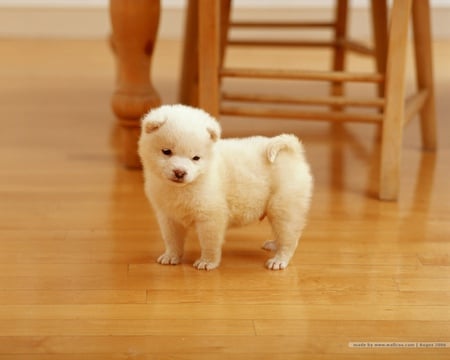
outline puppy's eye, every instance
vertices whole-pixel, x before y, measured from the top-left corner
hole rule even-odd
[[[192,160],[195,161],[199,161],[200,159],[200,157],[199,156],[196,156],[192,157]]]
[[[163,154],[167,156],[171,156],[172,155],[172,151],[169,149],[167,149],[165,148],[161,150]]]

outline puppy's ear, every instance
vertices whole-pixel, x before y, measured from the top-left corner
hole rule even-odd
[[[167,121],[167,117],[154,117],[150,116],[144,118],[143,121],[142,125],[145,132],[146,133],[148,134],[158,129]]]
[[[212,141],[215,142],[220,139],[221,133],[221,129],[218,123],[215,120],[215,122],[208,125],[207,130],[209,134]]]

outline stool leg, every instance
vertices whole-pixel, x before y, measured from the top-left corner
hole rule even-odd
[[[388,32],[387,25],[388,21],[387,0],[371,0],[371,9],[373,33],[373,38],[375,57],[376,71],[379,73],[384,75],[386,73],[387,47]],[[384,98],[384,83],[378,83],[378,95],[380,98]],[[378,142],[382,138],[382,126],[377,126],[376,138]],[[381,113],[384,109],[379,109]]]
[[[347,38],[348,9],[348,0],[335,0],[334,31],[334,41],[332,65],[333,71],[344,71],[345,67],[346,53],[346,48],[344,43]],[[330,96],[343,96],[345,92],[344,82],[330,82]],[[340,122],[332,122],[330,125],[330,131],[332,138],[339,137],[344,131],[344,124]],[[343,181],[342,173],[333,171],[331,181],[334,186],[341,186]],[[342,161],[342,152],[331,147],[331,155],[335,162]],[[343,111],[345,108],[341,105],[330,105],[330,111]]]
[[[375,53],[376,66],[377,72],[381,74],[385,74],[386,68],[387,41],[388,37],[387,28],[387,4],[386,0],[371,0],[371,10],[373,30],[373,38]],[[384,97],[384,85],[380,84],[378,88],[378,94],[380,97]]]
[[[179,90],[179,103],[196,107],[198,106],[198,55],[198,0],[189,0],[187,6],[184,39],[182,62],[182,67]]]
[[[343,71],[345,67],[345,52],[346,52],[344,44],[347,35],[348,9],[348,0],[337,0],[335,11],[335,32],[334,36],[335,44],[333,51],[333,71]],[[344,91],[343,84],[342,82],[332,82],[331,85],[331,94],[334,96],[339,96],[343,95]],[[340,110],[342,107],[332,107],[336,110]]]
[[[221,0],[220,17],[220,68],[224,68],[223,67],[225,60],[226,47],[228,39],[228,35],[230,19],[231,10],[232,4],[232,0]]]
[[[412,9],[413,13],[413,29],[416,67],[417,85],[420,90],[426,89],[428,93],[427,99],[421,110],[421,127],[423,148],[427,150],[435,150],[437,141],[436,136],[436,119],[433,74],[432,51],[431,38],[430,9],[429,0],[414,0]]]
[[[206,111],[217,118],[219,114],[219,74],[220,52],[220,0],[198,0],[198,35],[199,59],[198,63],[199,67],[199,107]]]
[[[396,200],[398,195],[399,187],[400,164],[403,129],[405,86],[405,74],[406,52],[408,33],[408,28],[411,11],[412,0],[394,0],[392,7],[389,34],[385,86],[386,105],[384,114],[381,151],[380,188],[379,195],[382,200]]]
[[[117,83],[112,99],[112,107],[118,119],[122,138],[123,161],[128,168],[140,168],[140,162],[137,152],[137,142],[140,132],[140,118],[150,109],[160,105],[160,97],[153,87],[150,78],[150,68],[159,20],[160,4],[158,0],[151,1],[141,0],[132,1],[116,0],[110,0],[110,14],[113,32],[112,37],[113,48],[117,58]]]

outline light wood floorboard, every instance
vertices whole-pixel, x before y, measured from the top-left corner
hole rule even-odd
[[[118,133],[109,103],[114,81],[114,61],[106,41],[14,40],[0,39],[0,360],[13,360],[236,359],[330,360],[365,359],[450,359],[450,67],[450,42],[434,42],[439,148],[437,153],[421,152],[419,122],[414,120],[405,130],[400,197],[398,202],[377,201],[378,155],[376,129],[360,124],[337,127],[304,121],[221,119],[225,136],[269,135],[284,132],[296,133],[303,141],[315,176],[315,191],[308,225],[289,269],[277,273],[263,269],[268,254],[259,248],[272,235],[266,222],[228,231],[221,268],[208,273],[195,270],[191,265],[200,251],[193,233],[189,236],[185,258],[179,267],[163,267],[154,262],[163,248],[156,222],[144,195],[142,172],[125,170],[118,161]],[[175,41],[159,41],[155,53],[153,73],[155,84],[167,104],[176,101],[181,45]],[[293,55],[265,48],[264,53],[231,51],[226,61],[250,65],[261,58],[272,64],[286,63],[287,68],[301,61],[314,70],[331,63],[327,53],[307,51]],[[448,348],[350,348],[349,343],[447,342]],[[374,65],[366,59],[351,57],[348,65],[357,71]],[[286,89],[281,91],[318,92],[316,85],[288,85]],[[256,84],[237,83],[224,85],[250,91]],[[408,63],[408,90],[414,86],[412,63]],[[348,90],[356,94],[373,94],[357,86]]]

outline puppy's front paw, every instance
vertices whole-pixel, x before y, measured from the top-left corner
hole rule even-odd
[[[267,260],[266,264],[265,264],[268,269],[273,270],[282,270],[286,268],[288,264],[288,261],[281,260],[275,257],[268,260]]]
[[[181,257],[177,255],[173,254],[165,253],[161,255],[157,260],[158,263],[164,265],[176,265],[180,263],[181,261]]]
[[[219,262],[211,262],[200,258],[192,265],[199,270],[208,270],[206,271],[212,270],[218,267],[219,266]]]
[[[263,244],[262,249],[266,250],[267,251],[276,251],[277,249],[277,244],[275,240],[271,240],[267,241]]]

